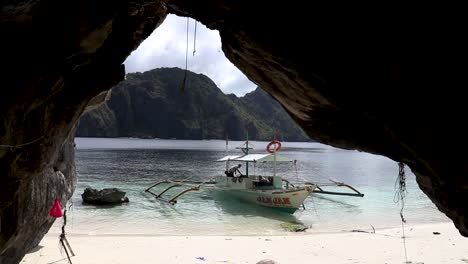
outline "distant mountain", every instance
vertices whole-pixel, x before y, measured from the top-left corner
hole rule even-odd
[[[239,98],[232,94],[226,95],[217,87],[213,81],[204,75],[188,72],[186,85],[182,90],[182,82],[185,71],[178,68],[161,68],[141,73],[133,73],[127,74],[126,79],[112,89],[110,99],[100,107],[82,116],[75,136],[86,137],[131,137],[154,138],[201,139],[225,139],[226,133],[231,140],[245,140],[247,130],[251,140],[271,140],[276,129],[280,139],[288,141],[310,141],[300,127],[292,120],[279,103],[275,101],[265,92],[259,88]]]

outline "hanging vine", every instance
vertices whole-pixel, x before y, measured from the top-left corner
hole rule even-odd
[[[399,162],[398,164],[399,168],[399,173],[397,179],[395,183],[395,189],[397,189],[397,192],[395,193],[394,200],[395,203],[400,203],[401,205],[400,213],[401,221],[406,224],[406,220],[404,217],[403,213],[405,205],[406,196],[407,194],[406,183],[405,166],[403,162]]]
[[[197,26],[197,21],[195,20],[194,35],[194,43],[193,52],[193,56],[195,55],[196,49],[196,42]]]
[[[405,256],[406,263],[409,263],[408,260],[407,256],[406,241],[404,225],[406,223],[406,219],[405,219],[403,214],[405,203],[407,193],[406,184],[405,166],[403,162],[399,162],[398,164],[399,168],[399,171],[397,179],[395,183],[395,189],[398,189],[397,190],[394,197],[394,202],[397,203],[401,203],[400,216],[402,224],[402,236],[404,248]]]
[[[184,92],[185,90],[187,76],[188,70],[188,55],[189,37],[189,17],[187,17],[186,30],[186,46],[185,63],[185,69],[183,78],[181,87],[181,91]]]

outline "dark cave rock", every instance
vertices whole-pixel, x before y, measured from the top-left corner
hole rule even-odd
[[[464,66],[466,59],[466,43],[463,39],[462,16],[454,14],[444,21],[438,16],[444,5],[422,12],[411,12],[414,22],[405,20],[402,7],[397,3],[381,7],[354,3],[325,7],[322,3],[301,1],[269,3],[250,1],[87,1],[10,1],[0,3],[0,23],[2,64],[6,66],[2,72],[2,95],[0,99],[0,213],[1,224],[0,243],[0,263],[18,263],[27,251],[36,246],[53,223],[46,213],[56,196],[64,204],[70,197],[76,181],[73,154],[73,127],[93,97],[109,89],[124,78],[123,61],[164,19],[168,12],[191,17],[220,32],[225,56],[253,81],[280,102],[310,137],[326,144],[378,154],[406,163],[415,174],[420,187],[441,211],[450,217],[462,235],[468,236],[468,166],[462,153],[468,146],[464,138],[468,133],[465,123],[467,110],[463,87],[467,87]]]

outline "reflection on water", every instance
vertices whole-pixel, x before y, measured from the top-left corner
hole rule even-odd
[[[331,179],[349,183],[365,194],[364,198],[337,196],[313,195],[305,200],[306,211],[298,211],[292,215],[266,208],[233,201],[224,201],[212,196],[208,191],[190,192],[180,198],[178,203],[173,206],[157,201],[144,190],[156,182],[165,179],[197,179],[206,180],[221,174],[225,169],[225,164],[214,161],[226,154],[225,141],[211,140],[204,141],[176,140],[109,139],[91,139],[77,138],[76,164],[78,175],[78,185],[73,197],[73,208],[70,219],[70,232],[99,234],[114,233],[155,234],[183,234],[254,235],[285,234],[279,223],[286,222],[294,222],[312,226],[315,231],[336,231],[356,229],[372,225],[377,228],[400,226],[399,205],[392,202],[395,192],[394,183],[398,173],[398,167],[396,163],[386,158],[361,152],[338,149],[316,143],[295,143],[283,142],[282,155],[299,161],[295,164],[280,164],[277,173],[294,183],[303,181],[326,182]],[[407,182],[408,194],[405,206],[405,216],[409,223],[433,223],[447,220],[418,188],[414,176],[407,169]],[[114,187],[127,191],[130,203],[112,207],[100,207],[81,204],[81,195],[86,187],[98,189]],[[272,171],[272,167],[263,164],[249,167],[250,172],[264,175]],[[243,142],[230,142],[228,154],[238,154],[236,148]],[[256,151],[263,152],[267,142],[253,142]],[[57,233],[61,223],[57,220],[55,226]]]

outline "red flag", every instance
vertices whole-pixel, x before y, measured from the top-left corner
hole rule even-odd
[[[63,217],[63,214],[60,203],[58,199],[55,199],[54,204],[50,210],[49,213],[50,216],[57,218]]]

